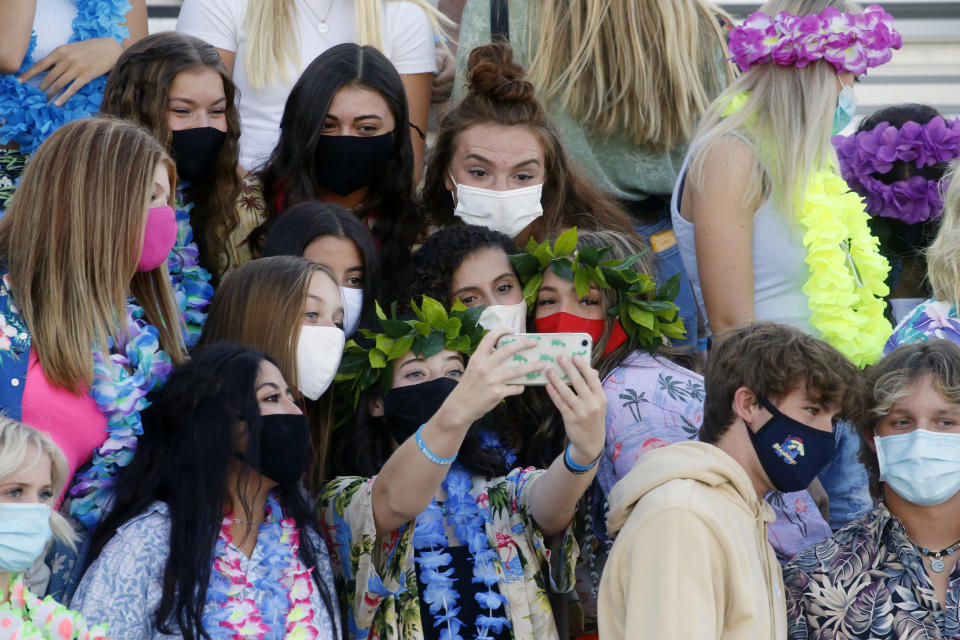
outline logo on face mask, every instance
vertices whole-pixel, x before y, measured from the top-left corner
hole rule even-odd
[[[798,464],[796,458],[804,456],[804,447],[802,439],[791,435],[786,438],[783,443],[776,443],[773,448],[781,458],[789,464],[794,465]]]

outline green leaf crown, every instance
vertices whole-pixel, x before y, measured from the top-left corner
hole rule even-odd
[[[424,294],[419,307],[414,300],[410,300],[414,318],[402,320],[398,316],[396,300],[391,304],[389,317],[377,303],[376,313],[382,332],[360,329],[360,333],[370,341],[370,346],[362,346],[352,339],[347,341],[335,381],[349,388],[352,402],[355,407],[361,392],[380,382],[383,393],[390,389],[392,367],[390,363],[411,350],[417,357],[426,359],[445,349],[471,355],[486,332],[478,323],[483,307],[466,308],[458,299],[448,312],[440,302]]]
[[[617,291],[617,303],[607,311],[610,316],[618,317],[624,330],[634,344],[651,352],[665,343],[664,338],[684,338],[685,330],[674,301],[680,289],[680,273],[674,275],[658,289],[652,277],[634,270],[632,266],[641,259],[648,249],[621,260],[603,258],[613,247],[589,247],[577,248],[578,234],[575,226],[562,233],[552,245],[547,241],[539,243],[531,237],[523,253],[512,255],[510,259],[524,286],[523,295],[529,309],[534,308],[544,274],[548,269],[558,276],[573,282],[578,296],[583,297],[588,295],[591,283],[601,289]]]

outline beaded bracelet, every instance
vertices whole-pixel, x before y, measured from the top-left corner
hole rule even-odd
[[[421,425],[416,432],[415,435],[416,442],[422,454],[432,463],[443,466],[449,466],[455,461],[457,456],[446,458],[441,457],[432,452],[427,446],[422,437],[421,432],[425,425]]]
[[[564,463],[569,472],[576,474],[582,474],[586,473],[595,467],[602,456],[602,452],[592,462],[587,465],[581,465],[575,462],[572,458],[570,451],[572,444],[568,444],[564,454]]]

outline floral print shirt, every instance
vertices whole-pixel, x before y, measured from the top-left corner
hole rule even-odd
[[[158,631],[155,613],[159,606],[163,591],[164,572],[169,554],[170,514],[166,502],[154,502],[145,512],[121,526],[87,570],[71,602],[71,607],[80,612],[90,623],[109,623],[109,636],[122,640],[153,640],[181,638],[180,633],[163,634]],[[250,558],[235,548],[241,571],[254,586],[244,593],[259,603],[270,593],[258,585],[260,580],[269,575],[268,550],[258,541]],[[314,622],[322,634],[315,640],[330,640],[341,637],[338,612],[333,610],[333,619],[328,615],[319,590],[314,587],[311,597],[315,617]],[[316,532],[311,530],[310,535],[318,551],[317,568],[330,594],[334,594],[333,577],[325,545]],[[228,637],[217,630],[206,629],[214,639]],[[205,606],[205,613],[220,605],[209,600]],[[280,610],[286,612],[285,603],[281,603]],[[269,624],[283,624],[272,619]]]
[[[331,556],[348,638],[386,640],[423,640],[418,588],[415,570],[412,523],[407,523],[384,538],[377,539],[374,520],[371,495],[374,478],[340,477],[330,482],[324,489],[320,504],[324,533]],[[488,542],[499,553],[501,578],[497,588],[507,599],[506,610],[515,640],[550,640],[558,637],[547,594],[547,580],[552,591],[564,594],[573,588],[578,546],[569,528],[564,534],[562,566],[556,580],[549,574],[550,554],[543,537],[529,512],[527,503],[530,487],[545,471],[528,468],[512,470],[507,476],[491,479],[474,475],[472,494],[485,517]]]
[[[884,354],[889,353],[900,345],[926,341],[932,338],[946,339],[960,345],[960,315],[955,307],[949,302],[930,299],[920,304],[907,314],[894,330],[887,342],[884,349]]]
[[[902,522],[890,513],[883,503],[879,503],[872,512],[842,529],[832,537],[798,554],[784,569],[784,581],[787,593],[788,632],[791,640],[822,639],[890,639],[919,640],[960,639],[958,604],[960,600],[960,565],[949,576],[946,594],[946,610],[941,606],[925,570],[920,552],[907,536]]]

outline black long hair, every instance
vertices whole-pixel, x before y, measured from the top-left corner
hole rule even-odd
[[[143,412],[143,431],[132,463],[120,473],[115,490],[113,508],[93,535],[88,564],[96,558],[119,527],[146,510],[156,500],[168,503],[171,521],[170,547],[164,573],[162,598],[155,615],[158,630],[163,633],[180,633],[186,640],[211,639],[202,624],[215,547],[229,493],[228,481],[235,451],[236,424],[245,423],[248,436],[244,460],[259,460],[262,423],[255,389],[261,362],[273,362],[268,356],[233,344],[217,343],[196,351],[190,360],[176,369],[156,397],[152,406]],[[334,601],[316,567],[320,551],[307,531],[319,531],[313,512],[297,484],[279,484],[279,498],[286,517],[293,517],[301,534],[299,552],[304,566],[313,567],[313,578],[330,619],[336,620]],[[255,480],[252,469],[246,466],[237,481],[239,485]],[[244,505],[245,520],[255,520],[248,505]]]
[[[261,247],[267,226],[280,214],[280,208],[315,198],[320,188],[314,171],[317,145],[322,132],[322,125],[334,96],[343,86],[353,85],[374,89],[385,99],[395,120],[393,133],[394,154],[382,178],[369,186],[367,199],[354,213],[361,218],[377,210],[373,233],[380,242],[382,272],[396,277],[407,261],[411,247],[420,230],[420,220],[413,201],[414,163],[410,132],[409,114],[405,91],[399,74],[390,61],[374,47],[344,43],[326,50],[307,67],[289,94],[281,121],[279,141],[260,173],[266,207],[266,220],[251,236],[249,242],[255,252]]]
[[[374,239],[366,225],[347,209],[337,204],[311,200],[292,206],[270,226],[262,251],[262,257],[285,255],[302,256],[308,245],[320,236],[331,236],[352,241],[361,255],[364,269],[364,290],[361,326],[370,326],[374,316],[374,302],[379,294],[380,272]]]

